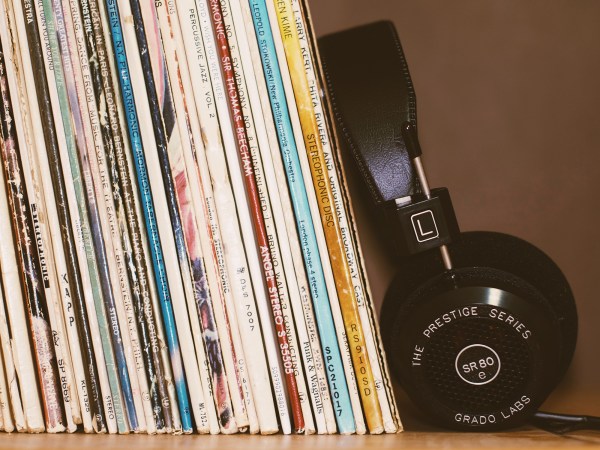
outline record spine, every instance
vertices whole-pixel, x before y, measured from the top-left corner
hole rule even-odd
[[[56,0],[44,0],[43,5],[52,60],[45,60],[46,75],[54,81],[55,91],[53,110],[55,121],[62,124],[63,129],[59,136],[59,146],[64,176],[71,183],[66,183],[68,199],[71,209],[73,229],[78,231],[78,255],[88,314],[90,318],[91,331],[99,374],[108,431],[115,434],[118,430],[117,422],[124,426],[118,379],[106,321],[94,247],[88,215],[88,201],[79,163],[79,145],[84,145],[84,138],[71,120],[79,109],[73,108],[73,115],[70,104],[77,101],[73,80],[73,68],[68,46],[64,20],[61,4]]]
[[[109,370],[109,378],[119,433],[123,434],[137,428],[137,419],[133,402],[130,382],[125,360],[124,350],[116,313],[115,300],[110,277],[106,248],[107,242],[103,238],[102,225],[99,204],[104,198],[97,199],[92,175],[91,160],[91,153],[95,147],[89,124],[89,112],[86,103],[82,80],[81,69],[77,55],[77,47],[68,9],[66,13],[60,0],[54,0],[54,10],[61,53],[68,97],[73,121],[77,153],[73,157],[78,165],[82,184],[82,192],[86,200],[89,236],[92,246],[87,256],[93,285],[97,282],[96,310],[108,367],[114,369],[114,373]]]
[[[319,254],[325,277],[326,286],[339,346],[344,371],[354,418],[356,434],[366,434],[366,428],[359,394],[347,337],[345,332],[344,325],[326,240],[321,221],[317,197],[314,189],[308,189],[307,192],[314,230],[316,235]],[[290,75],[288,68],[274,5],[270,2],[267,7],[269,11],[269,20],[271,24],[272,32],[275,36],[275,46],[276,50],[290,116],[295,143],[298,151],[304,183],[308,186],[313,186],[312,178],[301,126]]]
[[[192,145],[185,148],[184,156],[190,177],[192,198],[199,217],[201,244],[203,253],[208,256],[207,277],[212,296],[217,330],[221,340],[223,357],[227,376],[223,388],[229,387],[229,393],[239,431],[245,431],[249,427],[251,433],[257,433],[259,429],[258,419],[251,390],[247,365],[228,276],[226,272],[219,225],[211,216],[215,214],[213,202],[213,196],[210,175],[206,174],[206,181],[201,178],[197,163],[198,155],[205,152],[204,138],[196,107],[188,63],[185,53],[184,42],[179,21],[176,2],[169,2],[167,8],[160,8],[167,11],[172,41],[175,46],[173,53],[177,55],[177,72],[181,95],[175,99],[183,102],[183,108],[186,112],[186,122]]]
[[[131,144],[127,132],[124,103],[120,93],[118,81],[119,77],[114,56],[108,13],[101,0],[92,0],[90,4],[95,22],[95,37],[104,44],[104,69],[112,79],[112,83],[106,85],[106,91],[113,136],[118,136],[122,139],[115,140],[116,158],[125,194],[125,205],[128,212],[128,219],[136,262],[142,269],[133,271],[139,276],[142,294],[144,299],[143,307],[144,313],[139,319],[139,323],[148,327],[153,353],[156,359],[156,373],[152,383],[158,387],[164,420],[164,427],[157,428],[157,432],[178,434],[182,432],[182,426],[168,345],[163,325],[160,302],[154,275],[150,248],[144,221],[141,201],[135,176],[136,172]],[[161,413],[158,409],[154,413]]]
[[[55,342],[63,392],[68,423],[68,431],[76,431],[76,423],[81,423],[83,414],[84,427],[91,432],[91,419],[83,366],[78,338],[75,327],[69,330],[73,336],[68,340],[65,320],[63,318],[63,309],[66,313],[65,318],[74,321],[73,308],[69,306],[70,298],[69,287],[65,275],[68,270],[65,259],[58,216],[47,157],[47,147],[57,144],[50,138],[54,131],[45,129],[41,114],[49,109],[46,87],[41,83],[38,87],[35,79],[41,75],[35,73],[34,62],[43,71],[43,64],[38,64],[42,57],[37,19],[33,2],[24,1],[21,8],[15,4],[15,12],[24,29],[18,28],[23,36],[21,40],[21,52],[30,108],[30,117],[34,134],[36,151],[27,158],[23,158],[24,163],[29,159],[30,169],[24,168],[27,172],[32,171],[33,191],[41,190],[37,203],[34,226],[39,228],[45,249],[40,249],[40,256],[43,251],[48,262],[47,267],[53,276],[49,278],[50,298],[53,298],[54,310],[49,308],[51,323],[54,329]],[[49,228],[49,236],[44,238],[47,233],[44,228]],[[82,404],[80,409],[79,400],[82,395]],[[69,410],[74,419],[69,420]],[[22,45],[29,40],[28,45]],[[28,47],[29,53],[25,54]]]
[[[22,169],[19,157],[20,147],[14,126],[15,121],[12,98],[9,90],[7,72],[3,47],[0,45],[0,97],[2,101],[0,111],[1,133],[4,143],[2,150],[2,161],[9,205],[18,254],[18,263],[22,273],[22,282],[25,289],[25,295],[38,370],[40,384],[47,427],[48,432],[59,432],[65,430],[65,420],[58,381],[58,367],[54,353],[45,295],[41,287],[43,286],[38,259],[35,253],[33,227],[27,193],[22,182]]]
[[[156,8],[148,2],[131,2],[134,17],[144,22],[137,25],[137,37],[139,49],[143,49],[140,54],[156,142],[157,153],[163,181],[163,188],[167,196],[167,206],[174,236],[176,253],[182,279],[187,309],[183,307],[180,312],[182,318],[186,317],[190,327],[191,350],[195,349],[197,368],[205,401],[202,406],[205,411],[209,432],[214,434],[219,433],[220,429],[213,397],[212,384],[206,352],[204,346],[198,311],[198,305],[211,301],[206,283],[204,259],[197,245],[197,226],[195,222],[195,213],[191,204],[188,180],[182,152],[182,145],[189,142],[187,127],[179,115],[173,97],[178,94],[172,89],[168,74],[158,21]],[[181,326],[181,318],[178,325],[178,332],[187,333]]]
[[[260,201],[248,145],[248,140],[246,128],[239,104],[239,90],[237,86],[235,72],[233,68],[230,50],[224,27],[222,9],[220,0],[210,0],[210,9],[214,35],[218,44],[217,49],[221,62],[221,68],[226,87],[226,91],[230,109],[230,114],[234,124],[240,169],[243,173],[243,178],[249,205],[251,209],[256,242],[261,254],[263,275],[265,283],[267,287],[277,334],[279,349],[284,365],[285,378],[294,422],[295,431],[299,433],[304,431],[305,425],[297,382],[293,372],[289,352],[289,344],[282,312],[276,279],[274,275],[272,253],[270,249],[263,214],[262,216]],[[230,166],[230,170],[238,170]]]
[[[90,62],[87,52],[82,20],[77,0],[63,0],[67,32],[67,37],[70,41],[75,78],[75,85],[86,145],[79,147],[85,151],[81,156],[82,168],[89,194],[94,193],[95,205],[90,214],[97,250],[96,254],[98,259],[102,286],[106,285],[109,289],[103,287],[105,306],[111,329],[111,338],[115,354],[128,425],[133,432],[146,431],[146,425],[130,338],[125,309],[131,307],[131,296],[123,260],[123,254],[115,220],[115,211],[112,193],[107,171],[105,152],[101,132],[99,115],[94,93]],[[99,237],[95,236],[99,231]]]
[[[319,208],[331,259],[346,332],[350,346],[355,375],[358,381],[359,389],[369,431],[375,434],[380,433],[384,430],[382,414],[375,383],[357,303],[352,283],[352,278],[343,247],[343,237],[338,216],[335,211],[335,202],[330,179],[327,176],[326,163],[308,82],[304,67],[304,62],[292,10],[291,0],[282,0],[277,3],[276,10],[294,90],[294,94],[298,105],[303,134],[311,168],[314,185],[319,198]]]
[[[137,103],[134,92],[126,51],[128,51],[124,36],[124,30],[121,24],[122,17],[116,0],[106,0],[107,17],[109,22],[115,59],[133,158],[136,170],[138,185],[150,247],[155,277],[168,344],[183,431],[187,433],[191,432],[192,426],[188,395],[188,388],[186,382],[177,332],[169,283],[167,276],[168,270],[165,263],[154,206],[153,194],[151,188],[145,156],[145,146],[151,146],[150,142],[142,144],[142,133],[138,116]],[[134,35],[129,38],[130,43],[136,39]],[[127,20],[131,18],[129,13]],[[135,53],[134,49],[129,53]]]
[[[183,220],[186,245],[199,295],[196,299],[196,313],[202,325],[204,342],[211,371],[212,390],[222,432],[231,433],[249,427],[249,420],[244,401],[243,389],[236,361],[245,362],[243,351],[238,360],[239,351],[235,347],[229,320],[226,313],[225,299],[218,276],[218,267],[206,212],[204,188],[199,179],[193,154],[204,151],[201,132],[195,107],[185,54],[181,50],[182,40],[175,2],[167,3],[155,4],[160,25],[164,52],[183,144],[180,155],[172,154],[170,160],[174,178],[177,184],[179,206],[183,218],[187,214],[191,220]]]
[[[180,69],[178,74],[188,113],[190,130],[193,141],[192,152],[185,152],[186,163],[190,169],[192,184],[192,192],[202,226],[200,230],[201,242],[205,254],[210,255],[210,262],[207,267],[208,281],[213,295],[216,324],[224,347],[223,354],[230,396],[239,431],[255,434],[261,431],[250,379],[247,359],[244,349],[229,276],[227,272],[220,225],[216,215],[212,182],[210,174],[202,172],[207,169],[204,155],[206,151],[204,143],[205,138],[196,107],[194,92],[185,51],[184,39],[181,30],[176,3],[170,1],[168,10],[170,22],[177,46]],[[198,166],[199,159],[203,160],[204,167],[201,171]]]
[[[120,189],[117,181],[113,176],[116,170],[108,156],[111,151],[112,144],[107,111],[106,99],[102,94],[102,82],[99,72],[99,61],[94,39],[89,4],[87,0],[77,2],[71,1],[71,11],[77,39],[86,97],[95,146],[95,158],[91,155],[91,164],[97,198],[100,202],[102,225],[108,254],[115,256],[109,259],[109,267],[115,293],[115,303],[131,387],[138,426],[131,429],[135,432],[155,433],[155,429],[141,348],[137,328],[127,264],[128,260],[123,247],[128,238],[124,215]],[[107,214],[102,214],[103,206]]]
[[[64,221],[63,213],[60,209],[67,206],[62,203],[65,198],[64,186],[54,185],[52,171],[58,169],[51,167],[50,158],[58,153],[55,126],[51,108],[47,82],[45,74],[40,36],[45,32],[44,20],[38,17],[34,4],[24,2],[23,6],[27,8],[26,13],[34,18],[25,22],[28,39],[28,44],[33,76],[41,119],[40,128],[43,132],[44,145],[39,145],[37,151],[38,164],[42,173],[45,197],[51,228],[52,243],[55,248],[54,255],[57,266],[64,318],[65,333],[71,350],[71,357],[75,375],[74,383],[77,396],[72,396],[79,399],[84,431],[89,432],[94,431],[99,397],[91,398],[90,385],[97,382],[96,369],[88,373],[89,367],[86,356],[81,349],[87,344],[77,323],[77,314],[79,301],[74,298],[81,294],[79,281],[74,281],[77,262],[67,263],[69,252],[73,251],[73,240],[68,238],[69,230],[63,230],[64,223],[68,228],[68,222]],[[42,127],[41,123],[47,125]]]
[[[163,401],[168,405],[169,400],[163,378],[163,373],[156,333],[156,323],[150,297],[148,273],[145,257],[140,244],[142,237],[135,207],[131,180],[125,155],[127,143],[123,134],[117,105],[120,100],[114,89],[114,83],[109,60],[111,50],[110,43],[105,40],[100,9],[97,0],[81,0],[81,6],[87,37],[88,51],[96,56],[90,60],[97,103],[100,109],[102,130],[105,142],[105,148],[110,166],[109,171],[117,213],[117,218],[130,282],[134,315],[133,320],[137,327],[141,344],[141,363],[146,371],[139,374],[141,385],[146,385],[151,408],[151,414],[146,413],[148,433],[164,431],[165,426],[172,428],[171,420],[166,420],[165,413],[170,417],[170,407],[163,408]],[[91,63],[97,60],[96,64]]]
[[[122,17],[116,0],[106,0],[106,13],[110,27],[110,32],[121,93],[135,170],[137,178],[137,186],[139,191],[152,261],[159,300],[166,333],[170,359],[176,393],[178,410],[173,412],[173,432],[191,432],[192,427],[188,396],[188,388],[186,383],[178,337],[176,328],[169,282],[167,275],[168,270],[163,255],[153,197],[146,162],[144,145],[151,146],[153,142],[142,143],[142,130],[138,119],[137,102],[134,92],[127,54],[128,50],[135,57],[136,49],[129,48],[124,38],[124,31],[134,35],[129,37],[128,42],[135,42],[135,35],[131,30],[122,28],[121,21]],[[181,420],[181,429],[175,424]],[[165,372],[169,371],[166,366]],[[130,14],[126,16],[130,19]]]
[[[302,346],[307,380],[309,384],[313,411],[319,434],[332,433],[337,431],[334,414],[328,387],[320,341],[310,294],[310,288],[304,265],[303,257],[296,225],[293,206],[289,195],[289,191],[270,101],[256,36],[252,20],[249,2],[232,3],[234,20],[245,33],[246,38],[242,43],[242,48],[247,47],[248,57],[252,60],[246,64],[255,74],[254,82],[249,85],[250,98],[254,108],[262,109],[262,120],[256,122],[259,140],[269,144],[260,146],[265,168],[265,177],[276,206],[274,210],[276,223],[280,234],[282,253],[290,286],[295,317],[298,322],[299,338],[305,342]]]
[[[40,38],[49,52],[43,61],[54,120],[58,145],[51,148],[52,175],[56,186],[62,192],[66,193],[66,197],[61,197],[61,217],[70,219],[71,227],[66,223],[62,225],[63,234],[68,233],[74,244],[75,240],[73,233],[77,231],[76,249],[69,253],[72,262],[76,256],[78,264],[73,263],[73,269],[79,268],[78,275],[73,286],[77,289],[77,299],[80,305],[79,311],[81,320],[80,324],[89,328],[84,333],[90,355],[90,364],[95,360],[95,366],[90,365],[90,375],[95,371],[98,376],[98,385],[92,385],[92,398],[101,397],[104,408],[104,415],[100,408],[96,417],[97,431],[108,431],[114,434],[117,430],[115,412],[108,377],[108,369],[106,365],[94,299],[98,292],[97,283],[92,286],[92,280],[88,265],[88,252],[91,248],[85,205],[85,199],[81,185],[76,153],[76,144],[69,112],[69,106],[52,4],[49,0],[36,1],[37,14],[39,22]]]
[[[234,328],[235,318],[242,336],[242,345],[245,353],[254,356],[245,360],[248,367],[248,374],[240,373],[242,377],[249,376],[251,388],[245,392],[244,397],[249,410],[254,407],[254,399],[261,399],[261,407],[257,409],[260,433],[271,434],[278,430],[276,413],[272,395],[265,352],[256,353],[254,349],[263,347],[263,339],[252,289],[252,283],[240,230],[240,221],[226,164],[215,96],[213,88],[211,69],[203,35],[210,31],[210,23],[201,20],[196,4],[194,0],[182,0],[178,9],[180,23],[182,27],[187,57],[190,62],[190,75],[197,81],[192,85],[205,144],[203,152],[197,152],[195,156],[200,178],[205,188],[207,214],[212,232],[214,246],[224,291],[230,291],[235,303],[226,305]],[[274,349],[274,345],[270,342],[266,345]],[[250,432],[258,432],[251,427]]]
[[[167,276],[170,269],[166,264],[161,241],[161,232],[158,221],[164,219],[156,215],[153,197],[159,195],[158,201],[165,202],[163,188],[152,190],[149,174],[156,173],[156,167],[147,167],[145,147],[156,145],[153,134],[147,130],[140,128],[139,113],[148,115],[146,110],[139,110],[142,100],[134,92],[127,53],[137,67],[141,66],[140,55],[134,44],[137,40],[136,32],[143,32],[143,23],[139,17],[136,29],[132,29],[132,15],[126,2],[119,2],[120,8],[115,0],[105,0],[111,29],[115,59],[118,69],[120,85],[138,182],[138,186],[148,235],[157,287],[169,349],[182,424],[183,432],[190,433],[193,428],[188,393],[178,333],[175,322],[178,306],[184,296],[180,285],[181,281]],[[201,429],[206,430],[206,413],[200,414],[200,404],[196,401],[202,394],[198,392],[198,384],[191,383],[193,408],[197,423],[201,424]],[[126,31],[129,37],[125,40],[121,22],[129,21]],[[143,84],[136,88],[145,92],[145,82],[136,75],[136,81]],[[192,370],[190,374],[200,381],[196,370]],[[176,290],[176,296],[181,298],[171,297],[171,288]],[[189,346],[191,342],[182,342],[182,345]],[[147,125],[151,127],[151,119],[147,119]],[[127,9],[123,12],[118,11],[123,7]],[[146,143],[142,144],[142,134]],[[162,222],[161,228],[168,226]],[[171,233],[169,243],[173,240]],[[162,178],[159,171],[157,177]],[[166,229],[162,233],[169,234]],[[149,150],[147,156],[152,156]]]
[[[394,396],[394,390],[388,369],[374,303],[365,268],[364,260],[358,232],[354,218],[352,203],[350,202],[344,167],[340,162],[342,158],[339,144],[333,148],[337,157],[342,196],[348,212],[348,224],[351,229],[351,235],[356,250],[358,261],[357,265],[364,288],[365,304],[369,312],[369,321],[373,334],[379,360],[381,367],[382,380],[388,400],[393,422],[387,432],[399,432],[403,430],[402,423]],[[325,112],[326,124],[334,141],[338,143],[340,142],[336,127],[332,125],[334,113],[328,90],[324,88],[326,78],[322,64],[316,64],[317,73],[321,88],[321,95],[324,99],[323,103]],[[300,0],[300,7],[305,12],[303,16],[306,22],[306,29],[309,35],[309,41],[313,57],[317,62],[321,61],[310,14],[307,0]]]
[[[169,241],[174,243],[173,247],[166,247],[173,265],[178,263],[179,271],[177,275],[173,272],[171,276],[180,276],[180,293],[174,296],[174,307],[177,329],[184,352],[196,357],[183,359],[188,377],[192,404],[196,409],[195,417],[199,433],[219,433],[219,426],[214,403],[209,401],[212,397],[212,389],[204,347],[202,343],[198,316],[195,312],[195,289],[192,278],[192,269],[187,258],[182,224],[178,209],[176,187],[170,170],[169,151],[179,148],[181,136],[167,133],[166,123],[175,125],[176,118],[162,53],[159,49],[160,39],[155,11],[148,3],[131,0],[130,3],[140,60],[141,71],[147,102],[144,111],[149,113],[147,125],[152,124],[156,151],[152,153],[154,160],[149,163],[150,170],[156,170],[151,178],[155,183],[152,188],[165,196],[165,205],[170,221]],[[159,64],[152,66],[152,57],[158,55]],[[159,86],[167,90],[160,92],[164,97],[159,98]],[[177,133],[177,127],[168,129]]]
[[[16,428],[18,432],[25,431],[25,422],[14,363],[12,353],[10,331],[6,314],[5,290],[2,273],[2,263],[0,258],[0,336],[2,360],[2,369],[5,374],[5,380],[3,384],[7,397],[4,401],[6,402],[6,407],[3,407],[4,423],[4,430],[11,432]],[[4,145],[0,138],[0,146]],[[0,208],[0,214],[5,213]],[[4,193],[0,191],[0,196]],[[10,240],[12,244],[12,235]],[[1,179],[0,183],[4,183]]]
[[[248,378],[245,374],[246,369],[245,364],[245,360],[243,358],[244,366],[238,366],[239,371],[235,374],[238,376],[238,382],[240,389],[240,391],[243,395],[242,400],[247,411],[248,418],[250,423],[250,431],[256,433],[258,430],[258,418],[254,397],[249,387],[249,382]],[[236,353],[240,353],[243,354],[243,349],[238,329],[234,331],[236,332],[231,335],[235,338],[233,342]],[[232,298],[226,298],[225,301],[229,303],[231,308]],[[235,314],[233,314],[234,318],[233,322],[237,325],[237,321],[235,318]]]
[[[32,77],[31,63],[27,50],[24,14],[21,2],[14,2],[9,24],[13,35],[12,64],[8,64],[8,72],[13,66],[22,68],[14,71],[14,91],[19,93],[19,113],[15,110],[16,116],[20,114],[21,120],[15,123],[17,137],[22,142],[20,155],[23,179],[30,202],[31,217],[44,290],[59,376],[59,383],[66,421],[66,431],[73,432],[76,428],[75,420],[81,421],[77,400],[77,393],[72,391],[73,385],[73,375],[69,350],[65,340],[62,318],[55,261],[49,233],[49,219],[44,200],[42,183],[40,179],[40,170],[36,155],[38,149],[44,147],[43,136],[37,96],[25,93],[35,93],[35,87]]]
[[[319,258],[319,249],[316,232],[310,207],[307,189],[302,178],[301,164],[293,133],[290,112],[286,102],[286,95],[272,31],[267,10],[267,6],[264,0],[250,0],[253,22],[258,39],[262,62],[276,125],[289,187],[304,257],[304,261],[311,288],[311,293],[326,364],[328,381],[339,431],[344,434],[352,433],[356,431],[341,355],[341,350],[338,343],[332,310],[326,284],[324,269]]]
[[[246,194],[241,170],[229,170],[231,183],[236,201],[236,208],[244,241],[244,246],[254,289],[254,296],[255,306],[258,313],[257,317],[263,330],[264,344],[268,360],[275,403],[278,410],[281,427],[284,434],[290,434],[292,430],[291,420],[283,373],[276,336],[272,321],[267,290],[262,270],[262,261],[257,248],[250,211],[250,206],[246,198]],[[196,1],[199,12],[202,33],[206,47],[208,58],[210,75],[212,80],[224,147],[228,168],[235,168],[239,166],[237,146],[233,123],[230,116],[228,100],[211,19],[209,6],[206,0]]]
[[[277,226],[275,216],[281,207],[276,183],[269,189],[270,182],[267,178],[265,166],[270,165],[269,143],[264,133],[259,133],[259,127],[264,130],[261,107],[256,102],[258,98],[254,94],[256,83],[242,22],[235,28],[233,14],[233,8],[237,9],[240,17],[239,6],[226,0],[221,2],[222,15],[231,54],[231,64],[234,72],[238,90],[241,115],[246,127],[247,143],[254,172],[254,176],[268,243],[271,254],[274,279],[278,289],[279,301],[288,343],[287,362],[284,358],[284,366],[290,366],[296,380],[299,397],[305,425],[303,432],[307,434],[314,434],[316,430],[311,403],[311,397],[306,383],[305,370],[306,361],[303,349],[309,346],[298,296],[298,289],[295,282],[289,254],[289,247],[283,219]],[[242,28],[241,39],[237,39],[240,24]],[[287,248],[282,245],[285,240]]]
[[[4,360],[0,356],[0,431],[10,432],[14,431],[14,425],[10,409],[10,403],[8,397],[8,391],[4,369]],[[0,301],[3,301],[3,297],[0,291]]]
[[[357,250],[358,244],[354,238],[355,234],[350,224],[350,208],[343,180],[341,168],[334,152],[334,138],[328,118],[325,112],[325,102],[320,95],[323,91],[313,52],[317,48],[311,47],[309,31],[306,22],[308,17],[307,10],[302,8],[299,0],[292,0],[292,6],[306,73],[314,108],[319,135],[322,143],[325,160],[332,188],[333,198],[341,232],[343,237],[344,249],[350,272],[361,322],[363,326],[366,346],[373,373],[374,382],[382,413],[384,432],[395,433],[398,427],[391,411],[390,404],[383,377],[383,363],[380,353],[376,347],[377,332],[373,323],[373,311],[368,309],[365,293],[365,286],[360,267],[360,261]]]

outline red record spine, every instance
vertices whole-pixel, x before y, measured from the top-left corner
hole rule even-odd
[[[231,117],[234,125],[237,150],[239,154],[247,197],[252,214],[252,221],[261,259],[263,276],[267,287],[281,355],[284,360],[289,351],[289,346],[279,298],[279,292],[273,268],[272,258],[262,211],[251,158],[245,124],[241,108],[238,89],[225,27],[220,0],[209,0],[210,15],[225,84]],[[298,388],[292,367],[284,366],[286,383],[296,432],[302,432],[305,427]]]

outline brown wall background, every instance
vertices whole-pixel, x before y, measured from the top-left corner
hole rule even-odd
[[[311,0],[310,4],[316,32],[320,35],[381,19],[392,20],[397,27],[416,89],[420,139],[431,184],[448,186],[463,230],[494,230],[517,235],[539,246],[553,258],[565,272],[575,294],[580,316],[579,340],[574,360],[567,377],[545,406],[558,411],[600,415],[600,305],[599,298],[600,264],[600,2],[596,0],[455,0],[451,2],[444,0]],[[360,204],[359,225],[375,298],[379,306],[394,268],[382,259],[371,225],[360,216]]]

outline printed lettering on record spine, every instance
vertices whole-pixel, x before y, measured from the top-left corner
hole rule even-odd
[[[83,295],[82,299],[85,303],[81,310],[87,310],[88,320],[99,382],[99,394],[102,398],[106,428],[111,433],[117,433],[116,413],[108,377],[108,371],[114,372],[114,366],[108,367],[105,363],[104,349],[95,305],[101,302],[97,279],[92,278],[88,262],[94,260],[85,205],[85,200],[77,158],[76,142],[70,117],[68,97],[63,70],[57,32],[51,0],[36,3],[38,17],[45,25],[48,33],[39,35],[51,53],[43,61],[48,84],[57,136],[60,165],[56,164],[55,169],[62,168],[63,186],[66,192],[68,209],[64,212],[69,212],[73,232],[77,231],[77,236],[73,241],[77,243],[76,252]]]
[[[272,258],[261,208],[249,150],[246,129],[239,102],[239,93],[231,60],[231,56],[222,18],[222,12],[220,0],[210,0],[211,18],[215,35],[218,43],[218,49],[230,107],[230,111],[236,131],[237,145],[240,159],[240,163],[249,203],[251,207],[255,235],[257,245],[260,249],[262,260],[263,274],[269,294],[281,354],[283,359],[289,348],[289,344],[283,319],[277,284],[273,271]],[[298,385],[291,368],[285,368],[285,375],[288,392],[290,399],[296,432],[303,432],[305,425],[298,389]]]
[[[324,154],[307,78],[304,69],[304,63],[293,16],[290,0],[277,1],[276,9],[297,103],[314,184],[319,200],[319,208],[327,242],[346,331],[351,351],[352,359],[367,422],[370,433],[381,433],[383,429],[383,420],[365,340],[363,329],[358,310],[358,305],[354,293],[350,271],[343,247],[343,238],[335,208],[335,201],[327,171]]]
[[[14,20],[9,20],[14,39],[12,64],[21,68],[14,76],[18,86],[17,92],[27,92],[28,95],[19,95],[21,118],[16,117],[17,137],[27,144],[21,146],[21,159],[25,188],[28,193],[41,272],[44,287],[58,368],[61,377],[59,381],[65,413],[67,431],[72,432],[76,430],[75,421],[81,422],[81,412],[78,401],[78,395],[75,389],[73,369],[71,362],[71,354],[65,335],[64,321],[62,315],[62,298],[59,286],[57,269],[65,274],[66,266],[57,267],[61,260],[56,259],[50,233],[51,222],[55,220],[57,216],[48,214],[42,179],[41,165],[38,161],[38,152],[45,150],[43,127],[39,110],[38,99],[28,47],[29,34],[26,29],[26,18],[31,19],[30,23],[34,23],[31,2],[13,2]],[[54,200],[52,194],[48,192],[52,204]],[[8,72],[11,73],[11,64],[8,64]],[[15,115],[19,116],[15,108]]]
[[[24,287],[36,361],[42,394],[44,413],[48,431],[64,431],[65,418],[58,381],[59,376],[56,358],[54,354],[46,302],[36,248],[33,244],[34,240],[33,227],[27,193],[22,182],[22,169],[19,157],[20,150],[14,126],[13,103],[9,89],[2,41],[0,45],[0,133],[4,144],[0,146],[2,167],[12,220],[13,232],[15,237],[22,282]]]
[[[323,152],[331,185],[335,207],[343,240],[344,248],[357,303],[360,318],[363,328],[367,350],[383,418],[384,431],[391,433],[397,432],[398,427],[395,419],[392,415],[387,388],[383,375],[385,363],[381,357],[377,340],[377,330],[374,324],[374,311],[368,307],[369,300],[366,288],[366,282],[363,277],[355,230],[351,226],[351,206],[349,202],[348,193],[343,182],[343,170],[337,159],[335,135],[331,131],[329,116],[324,112],[327,105],[326,98],[321,98],[322,86],[318,67],[315,63],[315,55],[318,55],[316,46],[310,44],[314,37],[309,26],[308,16],[304,12],[299,0],[292,0],[292,4],[304,65],[313,105],[320,138],[323,146]]]
[[[267,8],[264,0],[249,0],[252,12],[272,107],[287,175],[290,194],[294,208],[304,256],[304,261],[309,281],[327,369],[327,375],[337,422],[340,433],[351,433],[356,431],[338,343],[322,267],[318,255],[318,246],[307,196],[306,187],[302,179],[300,162],[294,140],[291,122],[285,98],[285,94],[273,38],[269,23]]]
[[[148,432],[163,431],[167,427],[171,429],[170,408],[162,406],[170,404],[163,376],[163,370],[155,331],[156,325],[154,314],[151,304],[146,256],[143,252],[140,244],[141,234],[137,212],[133,203],[134,195],[125,153],[127,149],[117,105],[120,100],[115,91],[115,86],[111,71],[109,58],[112,51],[110,43],[105,40],[101,22],[101,17],[97,0],[81,0],[82,14],[84,20],[88,53],[95,56],[89,60],[94,80],[94,87],[99,113],[102,119],[100,123],[109,167],[108,173],[113,193],[119,230],[132,293],[134,319],[141,342],[141,356],[146,379],[140,375],[140,387],[147,390],[151,406],[151,418],[147,417]]]
[[[206,48],[198,9],[194,0],[181,0],[178,11],[187,55],[197,111],[202,124],[204,151],[195,154],[196,161],[206,197],[205,202],[210,226],[213,231],[213,242],[221,276],[224,291],[229,291],[230,297],[226,296],[227,308],[230,313],[231,326],[239,326],[242,348],[245,354],[253,356],[246,359],[251,388],[244,396],[248,409],[254,407],[254,399],[261,399],[260,408],[256,408],[258,419],[258,430],[253,430],[251,423],[250,433],[260,431],[263,435],[278,432],[277,420],[270,383],[265,352],[256,352],[263,344],[262,332],[259,325],[257,309],[252,292],[252,282],[240,229],[240,219],[238,218],[232,183],[229,177],[216,104],[216,94],[213,89],[209,58]],[[211,28],[209,23],[202,28]]]
[[[77,387],[81,405],[84,430],[102,432],[106,427],[99,393],[98,374],[93,354],[92,340],[90,336],[88,317],[85,308],[73,234],[69,222],[69,213],[58,147],[58,142],[47,79],[44,67],[44,58],[40,37],[46,32],[45,21],[34,9],[30,12],[38,20],[30,20],[26,23],[29,45],[29,49],[41,118],[45,126],[43,127],[45,148],[38,151],[44,178],[44,187],[48,205],[54,210],[48,214],[54,216],[58,229],[52,229],[52,238],[57,247],[56,258],[62,260],[59,266],[66,267],[65,271],[59,275],[64,298],[63,305],[69,342],[71,346],[73,363],[77,377]]]
[[[153,266],[169,348],[183,428],[187,432],[191,432],[192,426],[188,393],[183,367],[181,352],[178,339],[164,258],[162,250],[146,162],[144,152],[135,102],[121,25],[119,10],[116,0],[106,0],[106,5],[111,31],[115,59],[118,68],[119,80],[127,122],[129,136],[135,163],[139,191],[143,207],[144,218],[150,244]]]

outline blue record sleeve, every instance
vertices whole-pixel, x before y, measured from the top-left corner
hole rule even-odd
[[[330,304],[326,286],[324,273],[319,254],[318,246],[306,189],[303,179],[297,147],[295,141],[282,78],[280,71],[272,32],[269,21],[265,0],[249,0],[260,52],[274,118],[283,159],[306,269],[311,291],[317,323],[324,355],[327,377],[337,424],[340,433],[346,434],[355,432],[355,423]]]

